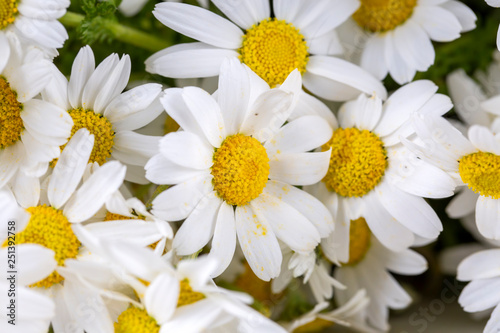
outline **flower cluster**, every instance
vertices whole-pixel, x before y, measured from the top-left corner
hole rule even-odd
[[[162,333],[167,332],[319,332],[338,324],[364,333],[389,331],[389,311],[404,309],[412,303],[410,287],[392,275],[420,275],[429,267],[422,247],[435,242],[443,231],[442,217],[458,218],[481,243],[481,251],[451,247],[442,252],[443,262],[453,257],[456,263],[447,265],[459,280],[470,281],[458,301],[468,313],[495,308],[484,332],[500,331],[500,273],[496,262],[500,256],[500,60],[479,76],[482,87],[461,69],[448,75],[446,89],[425,75],[437,57],[433,41],[449,43],[476,27],[476,14],[458,0],[253,0],[181,1],[107,0],[0,0],[0,268],[10,278],[0,280],[0,332]],[[120,56],[105,47],[109,41],[142,48]],[[435,211],[432,199],[452,198],[444,212]],[[138,22],[136,27],[123,25],[120,20]],[[134,75],[141,64],[146,66],[142,76]],[[161,38],[140,29],[163,32]],[[454,108],[458,121],[447,113]],[[68,10],[85,10],[85,16]],[[485,1],[499,7],[500,1]]]

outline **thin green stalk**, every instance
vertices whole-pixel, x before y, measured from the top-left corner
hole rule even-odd
[[[104,28],[111,32],[114,38],[119,41],[136,46],[149,51],[156,52],[172,45],[165,40],[136,29],[121,24],[121,23],[110,20],[105,20]],[[78,27],[85,18],[85,16],[81,14],[71,12],[67,12],[64,16],[60,18],[60,22],[67,27],[75,28]]]

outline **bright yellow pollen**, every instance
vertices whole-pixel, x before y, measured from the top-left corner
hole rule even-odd
[[[17,16],[18,12],[17,5],[18,7],[18,0],[0,0],[0,30],[2,30],[15,21],[15,17]]]
[[[81,244],[73,232],[70,223],[61,211],[46,205],[27,208],[26,210],[31,214],[30,219],[26,228],[16,235],[16,244],[31,243],[38,244],[55,251],[55,258],[59,266],[64,266],[65,259],[72,258],[76,258]],[[33,287],[41,287],[48,288],[57,283],[61,282],[64,278],[55,271],[46,278],[30,286]]]
[[[130,217],[118,214],[112,213],[108,211],[105,216],[104,221],[108,221],[123,220],[130,220],[137,219],[137,217]]]
[[[240,54],[240,60],[247,65],[257,74],[266,81],[272,87],[282,83],[293,70],[297,68],[301,73],[305,72],[308,59],[308,48],[303,35],[291,24],[284,21],[275,19],[266,19],[248,29],[243,38],[242,47],[238,50]]]
[[[67,111],[72,118],[74,123],[71,132],[71,138],[80,128],[86,128],[90,133],[94,135],[94,146],[89,159],[89,163],[97,162],[99,165],[103,165],[111,154],[114,143],[114,136],[115,134],[112,128],[112,125],[107,118],[90,110],[85,110],[81,108],[78,108]],[[61,151],[62,151],[66,145],[61,146]],[[56,165],[52,162],[52,166]]]
[[[322,180],[330,191],[333,191],[342,196],[347,197],[359,197],[363,196],[373,189],[380,181],[384,174],[387,167],[386,151],[383,143],[378,136],[367,130],[360,130],[356,128],[339,128],[334,132],[330,141],[322,147],[323,151],[333,148],[329,168],[327,174]]]
[[[459,161],[459,171],[462,181],[473,191],[480,194],[481,196],[490,197],[493,199],[500,199],[500,156],[491,153],[483,152],[476,152],[462,157]]]
[[[403,23],[412,15],[414,7],[417,5],[417,0],[361,0],[361,5],[357,11],[353,14],[353,18],[363,29],[373,32],[383,32],[392,30]]]
[[[199,301],[205,298],[205,297],[202,293],[193,291],[189,283],[188,279],[185,279],[180,282],[180,291],[177,306],[178,307],[191,304]]]
[[[361,261],[364,258],[370,247],[371,241],[371,232],[367,224],[365,219],[362,217],[355,220],[351,220],[350,224],[349,245],[349,261],[344,265],[355,265]]]
[[[260,195],[267,183],[269,172],[269,159],[265,149],[261,143],[254,138],[240,134],[227,137],[216,151],[213,156],[213,164],[211,172],[213,176],[213,186],[218,195],[229,204],[241,206],[246,204]]]
[[[124,311],[118,316],[117,320],[114,324],[114,333],[159,333],[160,328],[155,319],[148,314],[146,310],[135,307],[130,307]]]
[[[20,115],[22,108],[22,104],[17,101],[17,95],[10,87],[9,83],[2,77],[0,77],[0,149],[6,148],[19,140],[23,129],[23,122]],[[2,8],[0,4],[0,26],[1,28]]]
[[[312,321],[308,323],[298,327],[292,332],[295,333],[309,333],[324,332],[324,330],[333,326],[335,324],[332,322],[321,318],[317,318]]]

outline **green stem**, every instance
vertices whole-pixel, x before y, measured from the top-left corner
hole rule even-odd
[[[139,30],[122,25],[121,23],[110,20],[106,20],[105,27],[112,33],[114,38],[119,41],[136,46],[149,51],[156,52],[172,45],[169,42]],[[81,14],[71,12],[67,12],[64,16],[60,18],[60,22],[67,27],[77,28],[85,18],[85,16]]]

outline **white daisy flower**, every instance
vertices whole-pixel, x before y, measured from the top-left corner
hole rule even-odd
[[[174,238],[173,245],[178,255],[189,255],[203,248],[213,236],[211,255],[219,259],[219,268],[215,271],[216,277],[228,266],[234,254],[237,236],[246,258],[256,275],[266,281],[278,275],[282,259],[278,238],[296,252],[307,253],[313,250],[322,237],[326,237],[333,229],[331,215],[316,198],[288,184],[307,185],[319,181],[326,173],[330,152],[306,153],[329,140],[332,132],[327,123],[318,116],[301,117],[282,126],[289,117],[301,86],[300,73],[295,69],[279,89],[270,89],[264,81],[235,59],[223,62],[217,98],[196,87],[167,89],[161,101],[168,113],[185,131],[167,134],[160,142],[160,153],[152,158],[146,166],[146,178],[157,184],[177,184],[156,197],[153,202],[152,214],[169,221],[185,220]]]
[[[487,4],[493,7],[500,7],[500,0],[485,0]],[[498,31],[497,35],[497,39],[496,42],[498,50],[500,50],[500,25]]]
[[[16,333],[14,332],[46,333],[49,328],[50,322],[55,313],[53,300],[33,290],[26,287],[34,283],[47,277],[56,268],[57,264],[54,258],[54,252],[42,246],[31,244],[24,244],[15,246],[14,255],[14,259],[12,260],[12,251],[7,241],[5,247],[0,250],[0,269],[5,274],[0,282],[0,302],[6,307],[0,316],[0,331]],[[7,265],[14,261],[15,269]],[[13,278],[9,272],[16,271]],[[11,300],[15,300],[12,306]],[[16,287],[11,287],[13,283]]]
[[[76,228],[82,240],[92,252],[100,253],[116,270],[116,275],[132,286],[140,300],[139,304],[135,303],[118,316],[115,323],[115,332],[138,332],[138,325],[145,326],[152,332],[222,332],[219,328],[236,325],[238,332],[254,332],[263,328],[272,329],[268,332],[285,332],[279,326],[246,305],[253,300],[248,295],[219,288],[214,284],[210,277],[218,266],[214,259],[206,256],[195,259],[184,259],[174,268],[163,258],[155,254],[149,249],[132,244],[95,238],[80,226]]]
[[[146,183],[143,168],[149,158],[153,156],[157,151],[159,137],[148,136],[136,133],[133,131],[146,125],[157,117],[162,111],[162,107],[158,100],[161,90],[161,85],[153,83],[141,85],[122,93],[128,82],[131,69],[130,57],[124,54],[121,61],[116,53],[111,55],[95,68],[95,62],[92,50],[89,46],[85,46],[80,51],[74,61],[69,83],[62,73],[56,71],[54,80],[46,87],[42,94],[43,100],[51,102],[68,111],[74,123],[71,131],[72,135],[82,128],[86,128],[89,132],[95,136],[95,145],[90,158],[89,163],[97,162],[100,166],[110,159],[115,159],[127,165],[127,180],[138,183]]]
[[[401,138],[410,137],[414,132],[410,121],[410,115],[416,113],[441,115],[453,107],[448,97],[436,93],[438,87],[430,81],[416,81],[401,88],[391,95],[385,104],[376,96],[369,98],[362,94],[356,101],[346,103],[339,111],[339,126],[334,118],[330,116],[330,125],[334,132],[330,141],[322,149],[332,149],[330,166],[327,174],[321,182],[308,188],[308,191],[321,200],[331,211],[338,231],[329,236],[322,248],[334,262],[347,260],[347,247],[350,221],[364,216],[373,234],[387,247],[395,251],[401,251],[414,244],[416,234],[418,238],[435,239],[443,228],[439,218],[423,197],[440,198],[452,195],[455,184],[450,176],[437,167],[420,160],[401,144]],[[337,246],[342,250],[332,254],[333,246]]]
[[[229,0],[216,0],[212,2],[230,19],[225,19],[218,15],[202,8],[179,3],[162,3],[157,5],[153,13],[157,19],[170,28],[200,42],[176,45],[160,51],[146,60],[146,71],[169,77],[180,78],[219,76],[220,65],[226,57],[236,58],[248,66],[272,87],[282,84],[291,71],[297,68],[302,75],[304,87],[313,93],[325,99],[345,101],[354,98],[361,92],[371,94],[375,93],[382,98],[386,98],[386,91],[383,85],[366,71],[351,63],[330,55],[343,53],[334,29],[351,15],[359,5],[359,0],[339,0],[297,1],[279,0],[273,1],[273,18],[268,0],[247,0],[236,2]]]
[[[23,55],[21,49],[12,49],[11,55],[4,58],[0,55],[0,189],[13,178],[18,170],[31,176],[40,176],[45,173],[51,160],[58,157],[60,153],[59,146],[65,143],[70,135],[73,123],[66,110],[53,103],[35,98],[51,80],[53,65],[47,60],[43,59],[35,49]]]
[[[477,125],[471,126],[468,131],[468,138],[465,137],[445,119],[439,117],[425,116],[421,115],[420,117],[414,117],[413,121],[417,134],[423,143],[420,145],[405,143],[422,158],[446,171],[455,179],[457,185],[467,185],[470,190],[464,190],[452,200],[447,208],[447,213],[452,217],[463,217],[473,212],[475,207],[476,223],[479,231],[485,238],[500,240],[500,230],[498,222],[500,207],[499,177],[498,173],[500,169],[500,134],[494,134],[488,128]]]
[[[27,45],[35,45],[39,47],[49,54],[56,55],[55,49],[62,47],[64,42],[68,37],[67,31],[58,19],[64,15],[70,4],[70,0],[49,0],[40,2],[36,0],[4,0],[0,5],[0,68],[4,65],[12,50],[12,46],[8,43],[8,38],[15,38],[16,42],[20,42]]]
[[[359,290],[350,300],[338,308],[328,312],[321,312],[329,306],[329,302],[318,303],[312,310],[285,326],[289,332],[298,333],[318,332],[337,324],[354,329],[356,331],[368,333],[377,332],[364,324],[358,321],[356,317],[369,305],[369,299],[366,295],[366,290]]]
[[[272,293],[278,294],[284,291],[289,285],[293,278],[303,276],[303,283],[308,284],[317,303],[321,303],[330,300],[333,295],[334,288],[345,289],[345,286],[336,280],[330,275],[332,266],[324,260],[320,258],[313,252],[306,254],[293,253],[289,248],[283,249],[283,261],[280,274],[277,278],[273,279],[271,284],[272,288]]]
[[[341,38],[345,44],[351,45],[355,42],[354,48],[362,47],[360,63],[361,67],[373,74],[377,79],[382,79],[389,73],[396,82],[402,84],[412,81],[417,71],[425,72],[434,62],[435,52],[431,41],[447,42],[460,38],[460,33],[474,29],[476,17],[472,10],[462,3],[454,0],[361,0],[361,7],[352,15],[352,20],[348,21],[342,32]]]
[[[460,263],[458,270],[457,279],[461,281],[471,281],[462,291],[458,301],[465,311],[474,313],[494,308],[490,318],[482,332],[489,333],[498,332],[500,329],[500,295],[498,287],[500,283],[500,272],[498,268],[498,259],[500,255],[500,249],[493,249],[480,251],[469,256]]]
[[[405,249],[399,252],[392,251],[383,246],[372,234],[365,219],[361,217],[356,220],[350,221],[349,242],[348,251],[349,255],[348,259],[335,269],[334,276],[339,282],[344,284],[347,288],[337,291],[334,296],[338,304],[346,304],[355,294],[359,289],[365,289],[370,300],[369,304],[360,316],[361,322],[365,322],[379,330],[387,331],[389,327],[388,323],[389,309],[403,309],[411,303],[411,298],[389,272],[405,275],[417,275],[423,273],[427,268],[427,263],[424,257],[410,249]]]
[[[25,177],[22,181],[23,186],[13,187],[13,192],[23,208],[21,210],[13,196],[6,195],[0,200],[2,221],[14,220],[16,224],[16,244],[32,243],[41,245],[54,251],[58,266],[48,277],[30,285],[32,287],[52,297],[56,305],[55,316],[52,322],[55,332],[66,332],[68,323],[76,320],[76,326],[90,332],[102,332],[99,328],[108,313],[103,311],[94,321],[82,316],[74,311],[85,297],[95,297],[96,301],[103,302],[96,291],[88,290],[78,277],[77,272],[64,268],[66,260],[76,258],[80,254],[81,244],[71,225],[81,223],[92,216],[118,188],[122,184],[126,168],[116,161],[107,163],[81,184],[81,180],[94,144],[93,137],[87,130],[81,129],[73,137],[63,151],[50,177],[46,194],[41,193],[38,179]],[[3,241],[7,238],[7,228],[5,225],[0,235]],[[36,257],[27,258],[21,260],[36,261]]]

